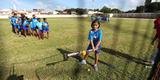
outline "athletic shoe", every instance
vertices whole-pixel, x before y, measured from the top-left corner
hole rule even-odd
[[[86,64],[86,60],[83,60],[79,63],[83,64]]]
[[[97,71],[98,71],[98,69],[97,64],[94,64],[94,70]]]

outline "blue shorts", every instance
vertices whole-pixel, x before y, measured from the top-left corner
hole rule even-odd
[[[21,26],[18,26],[18,31],[21,31],[22,30]]]
[[[18,25],[13,25],[14,27],[14,29],[19,29],[22,28]]]
[[[92,49],[92,46],[90,44],[87,48],[87,51],[86,51],[88,55],[91,51],[88,51]],[[95,52],[95,54],[99,54],[101,49],[101,44],[100,46]]]
[[[23,30],[28,30],[27,26],[23,26]]]
[[[31,28],[32,31],[36,30],[34,29],[36,28]]]
[[[13,25],[15,30],[16,29],[17,29],[18,26],[17,25]]]
[[[43,30],[39,30],[39,32],[43,33]]]
[[[48,32],[50,30],[48,28],[44,28],[43,30],[44,32]]]

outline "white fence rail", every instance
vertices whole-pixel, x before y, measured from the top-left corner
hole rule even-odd
[[[155,17],[160,16],[160,13],[123,13],[119,14],[113,14],[113,17],[126,18],[157,18]]]

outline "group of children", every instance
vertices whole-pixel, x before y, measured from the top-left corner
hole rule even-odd
[[[36,18],[35,14],[34,16],[33,14],[32,18],[29,18],[27,17],[23,14],[22,13],[20,17],[19,18],[15,12],[11,18],[10,16],[10,20],[12,27],[12,31],[16,34],[20,36],[23,35],[26,37],[27,36],[35,36],[39,38],[40,39],[49,38],[49,25],[46,18],[43,18],[43,22],[41,22],[41,18]]]
[[[98,20],[99,22],[104,21],[105,21],[109,22],[110,20],[110,16],[108,15],[91,15],[90,19],[91,17],[91,21]]]

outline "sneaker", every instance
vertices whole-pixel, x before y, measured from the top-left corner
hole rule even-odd
[[[86,60],[83,60],[79,63],[83,64],[86,64]]]
[[[145,68],[152,68],[152,66],[145,66]]]
[[[97,64],[94,64],[94,70],[97,71],[98,71],[98,69]]]
[[[154,65],[154,61],[151,61],[151,64]]]

